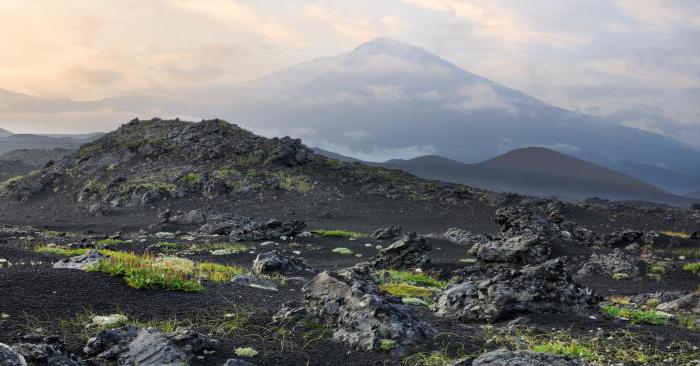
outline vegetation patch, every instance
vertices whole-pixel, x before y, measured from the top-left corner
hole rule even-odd
[[[601,309],[602,312],[617,318],[623,318],[628,320],[633,323],[643,323],[656,325],[660,325],[668,323],[669,319],[668,315],[652,310],[643,310],[613,306],[603,306]]]
[[[108,239],[103,239],[96,242],[97,247],[112,247],[121,245],[126,243],[124,240],[120,239],[106,238]]]
[[[389,339],[381,339],[380,342],[379,348],[384,351],[389,351],[393,350],[396,346],[396,341]]]
[[[576,358],[582,358],[590,360],[598,360],[599,356],[597,353],[585,346],[575,341],[571,341],[567,342],[563,341],[552,341],[540,344],[532,345],[531,350],[535,352],[545,353],[568,356]]]
[[[86,253],[89,249],[86,248],[68,249],[56,246],[56,245],[49,244],[49,245],[38,246],[35,250],[38,253],[49,254],[70,257],[82,255]]]
[[[235,349],[235,354],[240,357],[246,357],[250,358],[254,357],[258,355],[258,351],[250,347],[240,347]]]
[[[441,289],[445,288],[447,285],[447,281],[443,281],[424,273],[414,273],[409,271],[387,270],[378,272],[378,276],[384,280],[384,282],[395,283],[401,283],[419,286]]]
[[[436,290],[428,288],[417,286],[412,285],[404,283],[386,283],[380,285],[380,289],[385,292],[392,295],[403,298],[411,298],[428,299],[432,298]]]
[[[307,177],[302,175],[293,175],[283,171],[280,171],[273,174],[278,179],[278,183],[280,187],[286,190],[295,192],[304,193],[308,192],[313,189],[313,184],[309,181]]]
[[[685,232],[675,231],[661,231],[660,233],[664,235],[678,238],[687,239],[690,237],[690,234]]]
[[[430,353],[417,353],[407,357],[402,360],[403,365],[408,366],[444,366],[449,365],[453,360],[444,352],[437,351]]]
[[[188,259],[173,257],[156,257],[149,255],[141,255],[133,253],[104,250],[100,252],[108,256],[96,265],[88,270],[106,273],[116,276],[123,276],[125,281],[130,287],[139,289],[144,288],[151,288],[190,292],[202,291],[204,288],[200,281],[205,280],[216,282],[227,282],[237,275],[245,272],[243,268],[205,262],[196,264]]]
[[[697,274],[700,273],[700,262],[695,262],[697,263],[690,263],[683,266],[683,270],[689,271]]]
[[[342,247],[337,247],[339,248],[335,248],[331,251],[334,253],[344,255],[352,255],[354,252],[350,249]]]
[[[330,230],[320,229],[313,232],[316,234],[324,237],[347,238],[358,238],[363,237],[366,235],[359,232],[347,230]]]
[[[209,252],[213,254],[217,253],[220,254],[234,254],[243,253],[249,250],[246,245],[238,243],[199,243],[190,246],[189,250],[193,252]]]

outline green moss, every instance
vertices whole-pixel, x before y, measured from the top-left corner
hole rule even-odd
[[[569,342],[557,341],[552,341],[547,343],[532,345],[531,350],[535,352],[569,356],[576,358],[582,358],[590,360],[597,360],[601,357],[597,353],[585,346],[573,341]]]
[[[602,306],[601,311],[614,317],[627,319],[633,323],[643,323],[657,325],[667,324],[670,318],[666,315],[653,310],[643,310],[619,307],[617,306]]]
[[[202,175],[193,173],[191,173],[184,176],[185,183],[186,182],[191,185],[196,185],[200,184],[203,180],[204,179]]]
[[[309,182],[308,177],[301,175],[293,175],[284,171],[280,171],[273,174],[277,179],[280,187],[288,191],[303,193],[310,192],[313,188],[313,184]]]
[[[240,347],[235,349],[235,354],[240,357],[247,357],[249,358],[254,357],[258,355],[258,351],[250,347]]]
[[[330,230],[320,229],[313,232],[321,236],[327,237],[350,238],[358,238],[363,237],[366,235],[360,232],[345,230]]]
[[[684,269],[682,270],[689,271],[695,273],[700,273],[700,262],[695,262],[697,263],[693,263],[687,264],[682,267]]]
[[[50,254],[69,257],[77,256],[85,254],[89,250],[85,248],[71,249],[62,248],[54,245],[46,245],[35,248],[36,253]]]
[[[415,273],[407,271],[389,270],[385,271],[381,271],[377,274],[388,277],[388,282],[397,283],[404,283],[412,285],[436,288],[443,288],[447,286],[447,281],[442,281],[423,273]]]
[[[159,191],[162,193],[169,194],[174,193],[177,189],[177,185],[171,183],[159,181],[147,178],[131,178],[119,186],[118,192],[120,196],[127,196],[133,192],[139,190],[146,190]]]
[[[380,285],[380,289],[385,292],[398,297],[405,298],[410,298],[431,299],[436,290],[423,287],[421,287],[404,283],[386,283]]]
[[[107,247],[118,246],[126,243],[125,242],[125,241],[121,239],[107,238],[106,239],[102,239],[97,241],[96,244],[98,247]]]
[[[351,255],[355,253],[350,249],[342,247],[337,247],[339,248],[335,248],[331,251],[334,253],[344,255]]]
[[[389,351],[393,350],[396,346],[396,341],[388,339],[381,339],[380,342],[379,348],[384,351]]]
[[[5,188],[10,186],[22,180],[23,176],[13,176],[0,183],[0,188]]]

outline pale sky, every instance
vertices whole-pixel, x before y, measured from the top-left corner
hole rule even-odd
[[[312,58],[343,53],[361,43],[382,35],[418,45],[471,72],[529,94],[554,105],[594,115],[613,116],[623,123],[686,140],[700,138],[700,1],[623,0],[608,1],[514,0],[365,0],[343,1],[299,0],[147,0],[98,1],[80,0],[0,0],[0,88],[37,97],[91,100],[124,96],[188,94],[188,90],[233,85]],[[0,127],[19,132],[83,132],[108,129],[123,122],[124,114],[109,109],[96,114],[109,123],[94,123],[95,114],[51,108],[41,111],[24,110],[0,97]],[[36,122],[56,119],[52,126]]]

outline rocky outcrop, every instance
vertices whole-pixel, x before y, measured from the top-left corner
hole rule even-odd
[[[271,140],[275,146],[271,151],[269,156],[265,161],[265,165],[277,165],[291,167],[307,163],[313,154],[312,150],[303,145],[299,139],[293,139],[289,137],[275,138]]]
[[[411,308],[401,303],[399,299],[382,296],[378,288],[374,283],[360,279],[362,275],[347,271],[343,274],[328,272],[321,273],[303,287],[305,308],[309,315],[318,319],[335,330],[333,336],[335,340],[343,342],[361,350],[367,351],[379,348],[383,341],[393,341],[398,347],[418,344],[426,340],[435,330],[417,319]]]
[[[187,365],[191,356],[216,347],[217,342],[195,331],[184,329],[179,329],[169,334],[165,334],[153,328],[138,328],[127,326],[120,328],[104,330],[89,340],[83,350],[85,354],[95,358],[110,361],[116,361],[121,365],[139,365],[146,366],[169,365]]]
[[[672,313],[689,313],[697,315],[700,314],[700,293],[691,293],[677,299],[667,302],[660,304],[656,308],[661,311]]]
[[[34,334],[30,334],[23,337],[21,342],[13,346],[13,349],[25,359],[28,365],[45,366],[82,366],[86,364],[76,356],[71,354],[61,342],[57,336],[45,337]]]
[[[472,362],[470,366],[550,366],[554,365],[559,366],[587,366],[592,364],[586,361],[566,356],[528,351],[519,351],[497,350],[482,355]]]
[[[576,283],[568,274],[561,259],[554,259],[540,265],[528,266],[518,270],[502,266],[475,266],[456,274],[450,285],[439,297],[435,306],[438,316],[456,318],[466,321],[493,321],[511,318],[523,313],[576,312],[584,312],[601,300],[591,290]]]
[[[578,272],[578,276],[587,276],[595,274],[601,274],[611,276],[617,273],[622,273],[630,277],[635,277],[639,275],[639,267],[636,260],[619,249],[614,249],[613,251],[607,254],[603,254],[593,253],[590,258],[582,267]]]
[[[13,349],[7,345],[0,343],[0,366],[27,366],[26,362],[23,356]]]
[[[424,253],[431,249],[424,237],[419,236],[415,233],[408,233],[388,247],[383,249],[371,260],[371,264],[377,269],[389,269],[416,268],[425,266],[429,263],[429,259]]]
[[[293,237],[301,233],[306,226],[304,222],[296,220],[294,221],[284,223],[278,220],[273,219],[263,224],[255,224],[239,229],[234,229],[230,234],[231,241],[254,241],[278,239],[281,237]]]
[[[449,228],[445,233],[431,236],[447,240],[456,244],[465,245],[463,246],[471,247],[476,244],[485,243],[493,239],[487,235],[475,233],[458,228]]]
[[[280,274],[294,276],[313,274],[317,272],[309,267],[304,259],[299,257],[288,257],[282,256],[278,251],[272,251],[258,254],[253,263],[252,270],[253,273],[259,275]]]
[[[93,249],[85,253],[85,254],[65,259],[62,259],[57,262],[53,264],[53,268],[60,269],[65,269],[86,270],[90,267],[96,264],[101,260],[106,257],[97,250]]]
[[[486,262],[503,262],[523,264],[532,264],[545,262],[550,256],[551,250],[545,237],[526,230],[523,234],[508,237],[479,244],[475,244],[469,252],[477,257],[477,258]]]
[[[400,226],[389,226],[391,227],[376,229],[371,235],[371,237],[377,240],[391,240],[395,239],[401,235],[402,229]]]

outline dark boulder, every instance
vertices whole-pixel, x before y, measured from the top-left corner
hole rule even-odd
[[[503,262],[523,264],[532,264],[546,262],[551,254],[551,250],[546,239],[543,235],[538,235],[528,231],[520,235],[512,236],[479,244],[475,244],[470,251],[474,255],[481,260],[488,262]]]
[[[400,236],[402,229],[400,226],[391,226],[387,228],[382,228],[378,229],[371,234],[372,238],[379,240],[392,240]]]
[[[550,366],[554,365],[559,366],[583,366],[592,365],[592,363],[579,359],[573,358],[569,356],[556,355],[529,351],[519,351],[497,350],[482,355],[472,362],[470,366]]]
[[[274,219],[262,224],[254,224],[238,229],[234,229],[230,234],[231,241],[249,241],[272,240],[277,239],[283,236],[292,237],[300,234],[306,226],[304,222],[297,220],[283,223],[283,222]]]
[[[80,366],[85,365],[85,362],[69,352],[66,347],[62,344],[57,336],[43,337],[39,335],[31,334],[24,337],[20,343],[14,345],[13,348],[17,353],[21,354],[26,361],[28,365],[45,366]]]
[[[295,257],[288,257],[282,256],[277,250],[258,254],[253,263],[252,270],[254,274],[260,275],[279,274],[295,276],[302,275],[314,274],[318,272],[309,267],[303,258]]]
[[[425,238],[419,236],[415,233],[408,233],[388,247],[383,249],[371,260],[371,264],[378,269],[392,269],[413,268],[426,266],[429,262],[429,258],[424,253],[431,249]]]

